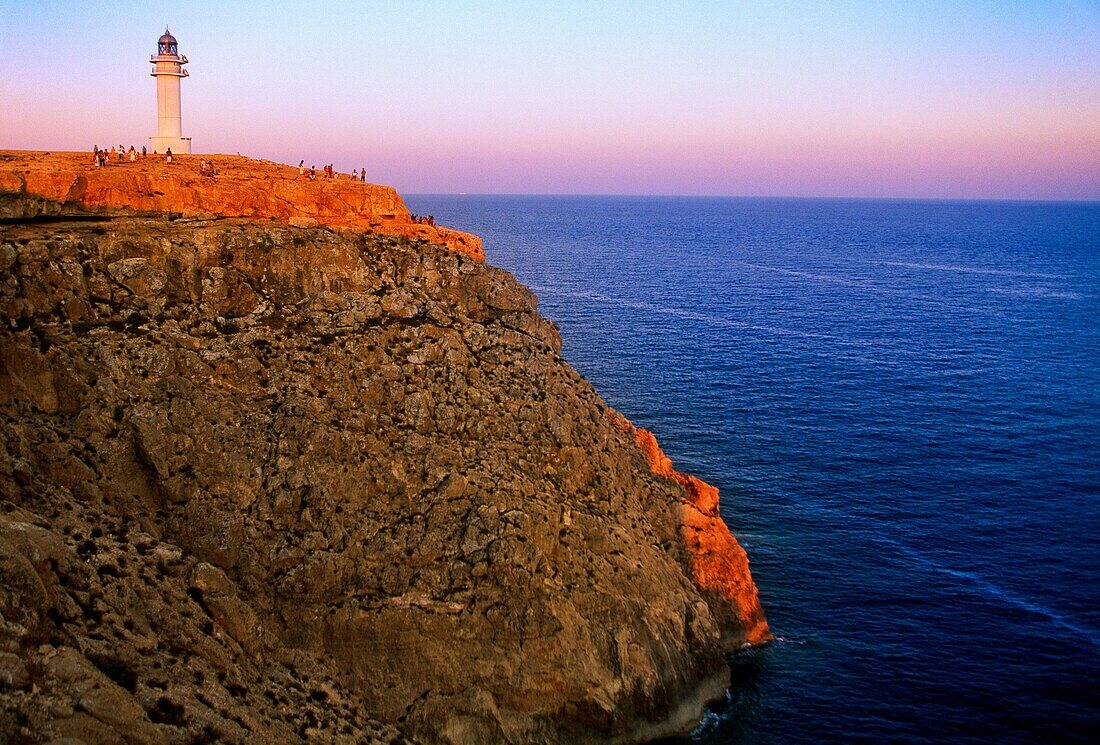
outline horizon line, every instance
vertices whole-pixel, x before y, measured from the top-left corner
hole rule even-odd
[[[1080,199],[1029,197],[971,197],[899,196],[821,195],[747,195],[725,194],[655,194],[610,193],[518,192],[399,192],[402,197],[435,197],[439,196],[458,197],[528,197],[583,198],[603,197],[649,199],[713,199],[839,201],[993,203],[1034,204],[1100,205],[1100,198]]]
[[[1093,205],[1100,204],[1100,196],[1091,198],[1013,197],[874,196],[860,195],[748,195],[726,194],[658,194],[654,193],[644,194],[606,192],[588,193],[536,192],[480,192],[402,191],[392,184],[377,183],[376,185],[393,187],[401,196],[462,196],[586,198],[599,197],[634,198],[732,199],[783,200],[870,201],[893,202],[946,202],[969,203],[1038,204]],[[241,157],[293,168],[298,166],[267,158],[243,154],[239,152],[195,152],[181,156],[206,156]],[[89,152],[84,150],[70,150],[62,148],[40,149],[0,146],[0,152],[62,153],[75,154]]]

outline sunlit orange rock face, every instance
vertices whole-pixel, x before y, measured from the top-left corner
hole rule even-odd
[[[717,488],[693,476],[675,471],[671,461],[662,451],[654,434],[646,429],[636,427],[624,418],[623,426],[633,432],[636,441],[645,454],[654,473],[673,480],[683,488],[687,499],[680,506],[681,533],[691,560],[694,579],[702,589],[716,594],[728,601],[739,628],[744,629],[747,643],[759,643],[772,638],[759,601],[757,588],[751,576],[747,555],[718,513],[719,494]]]
[[[403,200],[392,187],[360,182],[344,174],[328,179],[319,171],[314,181],[293,167],[262,160],[226,155],[177,155],[169,165],[163,155],[136,158],[136,162],[112,160],[107,167],[94,166],[92,153],[53,153],[29,151],[0,151],[0,192],[22,193],[93,211],[118,209],[145,212],[177,213],[181,215],[269,219],[302,227],[322,226],[342,230],[370,232],[431,242],[484,261],[481,238],[468,233],[413,222]],[[214,175],[200,174],[200,160],[205,158],[213,163]]]

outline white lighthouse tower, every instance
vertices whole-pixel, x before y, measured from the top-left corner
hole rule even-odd
[[[151,150],[162,154],[170,147],[174,154],[185,154],[191,152],[191,138],[182,138],[180,80],[190,74],[181,67],[189,62],[187,57],[179,55],[177,41],[169,32],[167,26],[165,32],[159,39],[156,55],[151,56],[150,61],[155,64],[150,76],[156,77],[157,91],[158,130],[155,136],[150,137]]]

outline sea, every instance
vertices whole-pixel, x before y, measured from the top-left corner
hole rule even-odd
[[[540,312],[560,324],[565,356],[615,408],[656,434],[677,467],[720,487],[722,515],[747,551],[775,642],[730,655],[731,690],[680,743],[1022,743],[1097,742],[1100,737],[1100,203],[1069,203],[783,199],[419,195],[407,199],[410,210],[484,237],[488,262],[508,269],[538,295]]]

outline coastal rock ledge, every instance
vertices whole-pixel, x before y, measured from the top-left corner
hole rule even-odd
[[[64,214],[75,210],[103,214],[121,210],[176,215],[180,217],[237,217],[281,222],[302,227],[322,225],[345,230],[369,231],[384,235],[429,241],[480,260],[485,258],[480,237],[448,228],[414,222],[400,195],[391,187],[358,181],[343,173],[334,178],[302,176],[295,167],[233,155],[179,155],[168,165],[163,155],[111,162],[107,167],[95,167],[90,154],[0,150],[0,192],[7,192],[11,200],[20,195],[26,198],[23,211],[45,210],[51,214]],[[202,158],[210,161],[214,172],[202,173],[199,166]]]
[[[509,743],[636,743],[689,728],[729,683],[725,652],[770,638],[744,554],[718,514],[716,489],[674,470],[650,433],[634,427],[561,358],[558,329],[536,312],[536,297],[506,272],[434,242],[343,225],[298,227],[276,219],[154,214],[117,204],[91,211],[17,189],[0,189],[0,735],[3,742],[168,743],[234,742]]]

